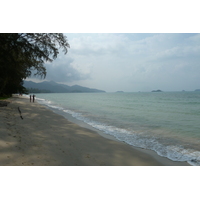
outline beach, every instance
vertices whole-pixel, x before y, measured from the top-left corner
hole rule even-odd
[[[97,131],[83,127],[71,122],[62,116],[57,114],[36,102],[30,102],[28,98],[15,96],[7,100],[11,103],[4,107],[0,107],[0,165],[3,166],[189,166],[188,162],[175,162],[163,157],[158,156],[155,152],[138,148],[135,148],[122,142],[103,137]]]

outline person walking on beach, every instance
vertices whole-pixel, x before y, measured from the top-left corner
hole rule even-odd
[[[33,95],[33,103],[35,99],[35,95]]]
[[[30,94],[30,103],[31,101],[32,96]]]

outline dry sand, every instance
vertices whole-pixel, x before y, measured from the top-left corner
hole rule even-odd
[[[87,129],[69,121],[65,118],[57,114],[36,102],[34,103],[30,103],[28,98],[20,97],[13,97],[9,99],[10,103],[7,107],[0,107],[0,165],[3,166],[163,166],[161,165],[170,166],[190,165],[185,162],[174,162],[162,157],[151,151],[134,148],[124,143],[105,138],[103,137],[93,130]],[[18,106],[21,111],[22,119],[18,110]]]

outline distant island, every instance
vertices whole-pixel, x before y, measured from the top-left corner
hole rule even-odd
[[[24,81],[24,85],[23,86],[27,89],[29,93],[97,93],[106,92],[102,90],[101,90],[84,87],[78,85],[70,86],[63,84],[59,84],[53,81],[46,81],[38,83],[37,83],[30,81]]]
[[[195,91],[200,91],[200,89],[196,89]]]
[[[163,92],[160,90],[152,90],[152,92]]]

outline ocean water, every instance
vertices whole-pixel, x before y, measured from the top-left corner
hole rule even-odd
[[[192,165],[200,165],[200,92],[160,92],[156,93],[150,92],[143,93],[137,92],[139,93],[59,93],[37,94],[36,99],[39,103],[45,105],[56,112],[65,116],[70,114],[73,117],[88,124],[94,128],[104,132],[106,134],[114,136],[118,140],[123,141],[128,144],[134,146],[155,151],[158,155],[166,157],[174,161],[186,161]]]

